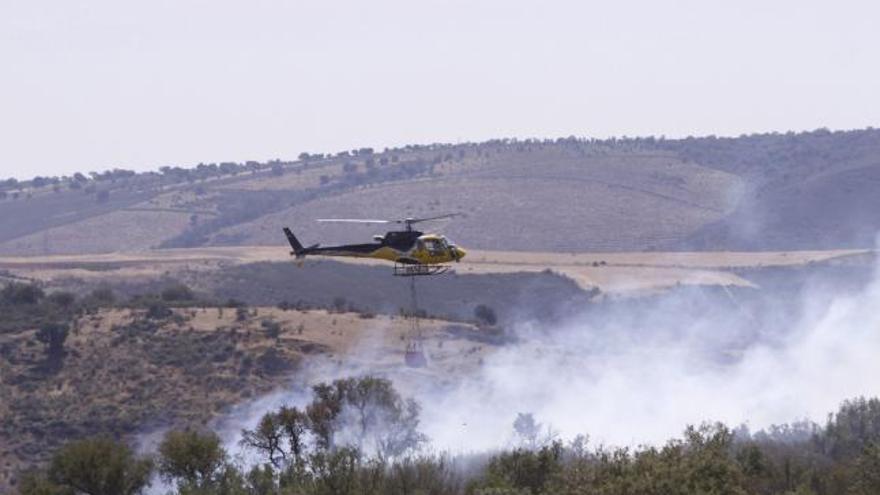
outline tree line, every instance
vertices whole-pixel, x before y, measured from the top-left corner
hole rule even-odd
[[[240,444],[259,460],[251,466],[236,461],[216,433],[202,429],[169,430],[153,455],[140,455],[119,439],[97,437],[71,442],[55,453],[45,468],[24,474],[17,485],[20,495],[134,495],[144,493],[153,482],[164,481],[170,494],[193,495],[377,495],[381,494],[492,495],[682,495],[701,494],[724,495],[864,495],[880,493],[880,400],[859,398],[845,402],[824,426],[806,422],[778,426],[754,433],[716,423],[687,427],[682,436],[663,445],[633,448],[591,447],[584,435],[564,443],[542,429],[530,414],[520,414],[513,424],[518,446],[499,452],[455,457],[426,450],[427,439],[419,430],[419,405],[401,396],[387,379],[367,376],[314,385],[311,402],[301,408],[286,406],[266,414],[253,430],[243,430]]]

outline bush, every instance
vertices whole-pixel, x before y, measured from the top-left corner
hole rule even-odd
[[[333,309],[337,312],[344,312],[348,303],[346,298],[340,296],[334,298],[332,303]]]
[[[273,320],[267,319],[262,319],[261,324],[262,328],[266,331],[267,337],[276,341],[280,338],[281,330],[282,330],[281,325],[277,322]]]
[[[161,298],[167,302],[194,301],[195,297],[191,289],[184,284],[175,284],[164,289],[161,294]]]
[[[497,324],[497,316],[494,310],[490,307],[483,304],[477,305],[474,311],[474,315],[477,320],[480,324],[491,326]]]
[[[92,291],[89,298],[95,302],[100,305],[111,305],[115,303],[116,299],[115,293],[111,288],[107,287],[99,287]]]
[[[240,306],[236,308],[236,321],[241,322],[247,321],[249,314],[248,308],[244,306]]]
[[[46,323],[40,328],[36,334],[36,338],[46,346],[47,359],[54,364],[59,364],[64,356],[64,344],[69,332],[68,326],[60,323]]]
[[[162,320],[170,317],[173,313],[172,311],[164,301],[160,300],[156,300],[148,303],[146,314],[146,318],[153,320]]]
[[[30,305],[38,303],[45,295],[43,290],[39,287],[32,284],[11,283],[6,285],[0,295],[5,302],[11,304],[23,304]]]
[[[76,493],[84,493],[94,495],[133,495],[142,493],[148,485],[153,466],[151,459],[137,457],[127,445],[106,437],[98,437],[70,443],[57,452],[52,458],[48,471],[49,480],[60,486],[70,488]]]
[[[486,469],[485,478],[481,483],[484,487],[505,490],[524,490],[524,493],[536,494],[543,493],[545,488],[552,478],[562,472],[562,445],[558,442],[535,451],[520,449],[498,455],[492,458]]]
[[[60,292],[55,292],[49,295],[49,300],[54,304],[60,306],[64,308],[70,308],[74,304],[76,300],[76,296],[72,293],[63,291],[58,291]]]

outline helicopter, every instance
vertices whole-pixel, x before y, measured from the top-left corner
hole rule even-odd
[[[415,224],[460,216],[462,214],[454,213],[425,218],[409,218],[398,220],[352,219],[317,219],[321,223],[388,224],[404,225],[404,230],[390,231],[383,235],[373,236],[374,243],[328,246],[322,247],[318,243],[305,248],[288,227],[282,228],[292,249],[290,254],[300,260],[310,255],[380,259],[394,262],[394,275],[407,277],[437,275],[447,272],[450,268],[448,263],[458,262],[467,255],[466,251],[452,243],[444,235],[426,234],[412,228]]]

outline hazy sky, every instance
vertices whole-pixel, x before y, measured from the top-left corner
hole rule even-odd
[[[292,158],[302,151],[323,152],[357,147],[521,137],[722,134],[788,129],[853,128],[880,125],[880,2],[820,1],[522,1],[500,0],[240,1],[0,0],[0,176],[31,177],[121,167],[141,170],[211,161]]]

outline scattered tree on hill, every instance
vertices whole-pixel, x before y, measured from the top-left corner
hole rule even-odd
[[[262,327],[266,332],[268,338],[276,341],[276,343],[279,341],[281,333],[281,325],[277,322],[273,320],[269,319],[264,319],[260,322]]]
[[[490,307],[484,304],[480,304],[474,308],[474,315],[478,322],[483,325],[492,326],[497,323],[497,316],[494,310]]]
[[[332,303],[333,309],[337,312],[344,312],[347,306],[348,302],[346,298],[341,296],[338,296],[333,299]]]
[[[54,367],[60,366],[65,353],[64,348],[64,344],[69,333],[69,329],[67,325],[53,322],[42,325],[36,334],[36,338],[46,346],[47,361]]]
[[[236,309],[236,321],[241,322],[247,321],[250,315],[247,306],[237,306]]]

